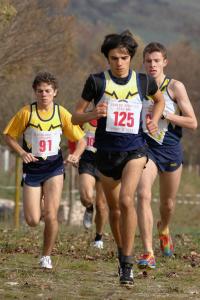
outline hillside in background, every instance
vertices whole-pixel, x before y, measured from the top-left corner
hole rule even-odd
[[[134,32],[140,36],[146,43],[154,40],[159,41],[168,45],[185,39],[195,45],[199,45],[200,41],[199,37],[200,33],[200,1],[198,0],[148,0],[100,0],[96,1],[90,0],[71,0],[69,6],[70,12],[82,19],[93,22],[93,24],[101,23],[117,28],[118,31],[122,31],[126,28],[130,28]]]

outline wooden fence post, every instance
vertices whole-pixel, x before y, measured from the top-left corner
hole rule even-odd
[[[20,203],[20,171],[20,163],[21,165],[20,157],[18,156],[16,156],[15,171],[15,209],[14,214],[15,224],[15,228],[18,228],[20,221],[19,223],[20,207],[19,209]]]
[[[67,225],[71,225],[72,218],[72,214],[74,202],[75,194],[74,195],[75,185],[75,171],[76,171],[74,167],[70,164],[69,165],[69,182],[68,199],[68,205],[69,209],[68,212]]]

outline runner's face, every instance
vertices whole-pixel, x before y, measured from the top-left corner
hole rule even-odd
[[[54,97],[56,96],[57,92],[57,90],[54,90],[52,86],[44,82],[37,86],[35,93],[38,105],[42,108],[48,108],[52,105]]]
[[[164,72],[164,68],[167,64],[167,59],[164,58],[161,52],[159,52],[155,51],[157,52],[147,53],[146,54],[144,58],[144,66],[147,73],[148,74],[155,78],[155,79],[159,79],[159,77],[163,76]]]
[[[116,77],[120,77],[122,78],[128,76],[130,67],[131,57],[126,48],[117,48],[110,50],[108,56],[108,60],[112,74]]]

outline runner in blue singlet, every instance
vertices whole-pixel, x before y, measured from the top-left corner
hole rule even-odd
[[[144,136],[149,147],[148,154],[149,160],[142,174],[138,188],[138,221],[144,248],[144,252],[138,260],[138,266],[141,268],[155,268],[156,266],[152,242],[153,218],[151,207],[151,190],[157,175],[159,175],[160,191],[160,220],[157,224],[161,250],[164,256],[172,256],[174,251],[172,240],[169,231],[169,224],[174,210],[176,197],[181,177],[183,157],[182,148],[180,142],[182,134],[182,127],[194,129],[197,127],[197,121],[191,104],[184,86],[181,82],[167,77],[164,73],[164,69],[167,64],[167,52],[164,46],[159,43],[151,43],[144,48],[143,57],[144,64],[147,74],[151,75],[156,81],[165,99],[165,108],[162,119],[158,123],[159,128],[157,134],[153,136],[146,130],[146,120],[152,116],[153,103],[151,97],[147,97],[143,102],[143,115],[142,113]]]
[[[107,59],[110,66],[110,69],[100,73],[90,75],[86,82],[85,86],[82,93],[82,98],[78,103],[72,118],[73,124],[81,124],[90,120],[94,119],[98,120],[95,138],[95,147],[97,148],[96,159],[97,167],[100,172],[100,177],[109,208],[109,217],[111,229],[118,248],[120,284],[133,284],[133,260],[132,253],[137,220],[134,205],[134,194],[142,171],[147,161],[147,154],[146,143],[142,134],[141,121],[142,102],[144,97],[150,95],[155,103],[153,115],[147,124],[148,131],[153,134],[157,132],[158,125],[158,121],[162,115],[164,104],[164,99],[155,82],[152,78],[143,74],[139,74],[130,69],[131,60],[136,51],[137,44],[130,32],[126,31],[121,34],[111,34],[106,36],[101,47],[101,51]],[[95,104],[93,111],[87,113],[87,108],[92,100]]]

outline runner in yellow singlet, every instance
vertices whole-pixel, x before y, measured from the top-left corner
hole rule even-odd
[[[52,264],[50,255],[56,239],[58,228],[58,224],[57,215],[63,186],[64,170],[64,164],[62,154],[60,147],[60,141],[62,133],[68,140],[77,141],[81,145],[78,149],[69,160],[78,161],[81,154],[85,148],[84,133],[79,126],[74,126],[71,122],[71,114],[63,107],[53,102],[58,92],[58,83],[56,78],[51,74],[47,72],[42,72],[37,75],[34,80],[32,86],[36,97],[36,101],[30,105],[24,106],[10,121],[4,131],[5,139],[7,143],[23,160],[23,206],[25,219],[29,226],[35,226],[40,222],[41,214],[41,199],[43,199],[44,217],[45,226],[44,231],[44,239],[42,255],[39,265],[43,268],[52,269]],[[20,145],[17,140],[23,134],[23,146]]]

